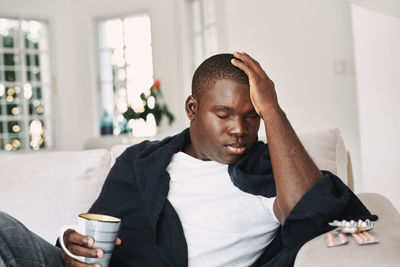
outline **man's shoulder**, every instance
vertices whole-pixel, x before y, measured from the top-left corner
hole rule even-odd
[[[130,161],[137,159],[139,157],[144,157],[149,155],[153,153],[157,153],[157,151],[161,152],[161,151],[173,149],[172,147],[181,146],[180,143],[184,142],[185,134],[188,131],[186,130],[182,132],[175,135],[166,137],[161,140],[145,140],[139,143],[126,148],[124,152],[120,156],[120,158]]]
[[[141,142],[128,147],[121,153],[120,158],[122,158],[126,160],[137,158],[141,153],[150,147],[159,145],[161,141],[159,140],[153,141],[149,140],[145,140]]]

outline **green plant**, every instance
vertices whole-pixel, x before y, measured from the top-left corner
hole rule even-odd
[[[143,102],[143,108],[138,111],[133,108],[129,104],[127,111],[122,114],[127,121],[131,119],[142,119],[146,121],[148,114],[153,114],[158,127],[163,117],[163,116],[167,116],[169,125],[173,123],[175,119],[174,115],[170,112],[166,104],[163,100],[163,96],[161,90],[161,84],[160,80],[155,80],[148,92],[143,92],[140,96]]]

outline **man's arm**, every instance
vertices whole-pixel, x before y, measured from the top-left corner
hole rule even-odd
[[[249,78],[250,88],[250,98],[255,109],[258,114],[264,121],[276,187],[277,195],[274,205],[274,212],[279,221],[283,223],[286,217],[302,197],[323,175],[312,160],[301,143],[283,111],[279,106],[273,82],[268,77],[257,61],[253,59],[245,53],[234,52],[234,55],[237,59],[232,60],[232,64],[245,72]]]

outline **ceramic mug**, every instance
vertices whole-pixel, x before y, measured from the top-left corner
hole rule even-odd
[[[118,218],[106,215],[98,214],[87,213],[83,213],[78,216],[78,225],[65,225],[61,227],[59,235],[59,241],[64,252],[71,257],[83,262],[91,264],[101,264],[102,267],[107,267],[110,261],[119,229],[121,220]],[[92,247],[102,249],[105,255],[101,258],[91,258],[79,256],[74,255],[66,248],[63,237],[66,230],[72,229],[83,235],[89,236],[93,238],[95,242]]]

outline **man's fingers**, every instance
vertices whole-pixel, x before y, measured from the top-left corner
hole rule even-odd
[[[118,245],[116,246],[121,245],[122,242],[120,238],[117,238],[115,242],[115,245]]]
[[[104,252],[100,249],[94,248],[90,248],[84,247],[80,245],[74,244],[70,244],[66,245],[67,249],[73,254],[77,256],[80,256],[94,258],[101,258],[104,256]]]
[[[245,52],[237,52],[237,51],[233,53],[234,56],[239,59],[246,63],[249,66],[253,68],[257,68],[259,65],[259,63]]]
[[[259,62],[254,59],[249,55],[245,52],[234,52],[234,56],[242,61],[247,64],[247,65],[254,73],[260,77],[267,77],[269,80],[269,77],[268,76],[259,63]]]
[[[232,59],[231,62],[232,64],[240,69],[245,72],[246,75],[250,78],[251,74],[252,76],[252,71],[247,65],[247,64],[242,61],[238,59]]]
[[[84,263],[68,256],[64,251],[61,251],[61,257],[65,267],[100,267],[100,265],[98,264],[90,264]]]
[[[236,66],[237,67],[243,71],[248,77],[250,85],[253,84],[254,84],[259,80],[260,76],[251,68],[244,62],[238,59],[232,59],[231,61],[232,65]]]
[[[255,63],[250,60],[248,55],[244,55],[243,53],[235,52],[234,53],[234,57],[235,55],[236,59],[232,59],[232,64],[237,67],[244,71],[249,78],[249,82],[254,81],[261,77],[265,76],[264,72],[258,63]]]
[[[68,244],[71,243],[78,244],[82,246],[85,246],[90,247],[94,245],[94,241],[91,237],[79,234],[79,233],[71,229],[68,229],[64,234],[64,243]]]

